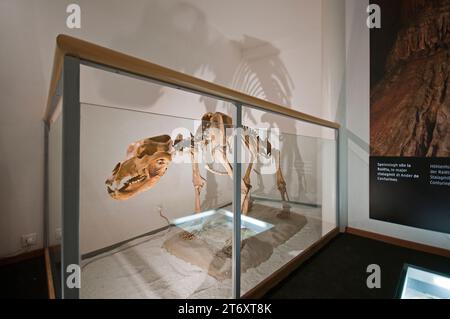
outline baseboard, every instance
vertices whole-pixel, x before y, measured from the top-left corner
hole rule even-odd
[[[334,228],[318,241],[305,250],[304,251],[264,280],[256,286],[243,295],[241,299],[253,299],[262,298],[269,290],[273,288],[312,256],[325,246],[327,243],[339,234],[339,228]]]
[[[448,250],[441,248],[428,245],[406,240],[401,239],[394,237],[384,235],[350,227],[346,227],[346,233],[352,234],[358,236],[380,241],[405,248],[441,256],[445,257],[450,258],[450,250]]]
[[[97,250],[86,253],[81,255],[81,260],[83,260],[97,256],[106,252],[108,252],[120,247],[127,243],[137,239],[153,235],[165,230],[167,230],[172,225],[168,225],[151,231],[134,237],[128,239],[109,246],[101,248]]]
[[[55,292],[53,278],[52,272],[51,261],[49,252],[49,248],[45,248],[45,264],[47,280],[48,294],[49,299],[55,299]]]
[[[295,201],[291,200],[287,201],[283,201],[282,199],[274,198],[269,198],[261,196],[256,195],[252,195],[251,198],[255,200],[268,201],[277,202],[281,203],[284,202],[289,204],[289,203],[301,205],[318,208],[320,208],[323,206],[320,204],[311,203],[305,202]]]
[[[44,254],[44,250],[45,249],[42,248],[27,252],[14,256],[1,259],[0,260],[0,266],[3,266],[12,264],[16,263],[30,259],[43,256]]]

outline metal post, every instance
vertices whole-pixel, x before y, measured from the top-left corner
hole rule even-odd
[[[348,205],[347,196],[348,190],[347,169],[347,135],[345,125],[344,125],[339,129],[338,140],[337,138],[338,148],[338,159],[339,167],[338,165],[339,182],[338,186],[339,194],[339,226],[340,232],[344,232],[348,224]]]
[[[233,114],[233,123],[235,124],[235,128],[233,146],[233,211],[234,215],[233,222],[232,259],[232,296],[235,300],[240,298],[240,269],[241,237],[241,152],[242,116],[242,105],[236,103]]]
[[[336,190],[335,194],[336,198],[336,226],[341,232],[342,230],[340,229],[342,223],[341,219],[340,198],[340,189],[339,191],[340,185],[340,147],[339,142],[340,144],[339,138],[340,140],[339,128],[334,131],[336,132],[335,136],[337,137],[335,138],[336,148]]]
[[[44,247],[47,248],[49,247],[49,164],[49,160],[48,156],[49,152],[49,125],[44,121],[44,196],[43,200],[44,220]]]
[[[80,273],[79,242],[79,189],[80,167],[80,62],[78,58],[65,56],[63,70],[63,95],[62,118],[62,148],[63,152],[62,157],[62,260],[61,264],[62,282],[62,298],[71,299],[75,299],[79,298]]]

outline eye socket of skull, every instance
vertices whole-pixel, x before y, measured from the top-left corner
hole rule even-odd
[[[148,168],[149,171],[151,176],[158,175],[162,176],[166,171],[168,166],[170,163],[172,159],[171,154],[170,154],[166,152],[156,152],[151,158]]]

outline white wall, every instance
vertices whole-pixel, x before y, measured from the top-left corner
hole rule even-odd
[[[378,233],[403,239],[448,249],[450,248],[450,235],[416,228],[369,219],[369,96],[370,92],[369,81],[370,68],[369,59],[369,30],[366,25],[366,8],[369,2],[365,0],[346,0],[346,49],[347,53],[346,82],[347,87],[346,134],[348,142],[348,226]]]
[[[0,257],[20,250],[20,235],[34,232],[38,234],[38,248],[43,246],[43,208],[44,129],[42,123],[42,116],[47,96],[56,34],[65,33],[149,60],[162,65],[228,86],[240,87],[236,75],[240,67],[246,66],[264,82],[270,79],[271,71],[283,71],[279,78],[287,79],[284,88],[290,87],[285,104],[307,113],[322,116],[321,65],[322,35],[321,0],[285,0],[249,1],[164,0],[134,0],[132,4],[118,0],[90,1],[84,0],[76,1],[82,7],[82,29],[70,30],[65,27],[66,5],[75,1],[38,0],[5,0],[0,2],[0,31],[2,43],[0,54],[0,94],[2,98],[0,122],[0,165],[2,172],[0,199],[1,206],[0,225]],[[202,107],[193,114],[183,100],[158,89],[152,89],[142,95],[139,87],[131,87],[125,101],[122,95],[108,89],[108,79],[103,83],[99,77],[92,76],[90,81],[82,87],[84,102],[150,108],[154,112],[160,111],[158,101],[177,101],[172,110],[164,109],[167,113],[195,117],[203,111],[215,109],[218,105],[208,100],[201,100]],[[254,60],[267,53],[268,47],[284,68],[265,68],[262,62],[247,63],[243,57]],[[269,90],[267,98],[280,97]]]
[[[0,53],[0,155],[0,167],[2,174],[0,181],[0,257],[21,250],[20,238],[21,234],[37,233],[37,247],[42,247],[43,241],[43,191],[44,181],[43,177],[44,165],[44,128],[41,117],[49,80],[42,71],[43,65],[39,50],[40,45],[38,36],[36,38],[35,12],[28,7],[34,5],[27,1],[0,1],[0,38],[2,42]]]

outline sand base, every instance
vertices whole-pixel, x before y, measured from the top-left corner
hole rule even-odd
[[[231,277],[231,255],[230,246],[232,233],[231,230],[224,231],[215,231],[215,229],[206,229],[202,231],[201,235],[197,235],[190,239],[180,236],[183,232],[180,228],[180,233],[176,233],[163,243],[163,247],[171,254],[205,270],[210,275],[218,280],[224,280]],[[254,268],[270,258],[273,253],[274,248],[284,243],[302,229],[307,221],[305,217],[296,213],[282,214],[280,209],[259,204],[255,204],[248,216],[270,223],[274,226],[268,230],[246,239],[243,241],[241,251],[241,273],[246,272],[250,268]],[[211,243],[218,241],[222,244],[217,246]]]
[[[215,250],[202,243],[192,247],[192,241],[182,250],[181,242],[177,243],[178,257],[168,252],[164,247],[183,230],[173,227],[165,231],[130,242],[121,247],[82,261],[81,298],[227,298],[231,298],[230,258],[218,258]],[[259,233],[256,238],[243,246],[242,251],[243,271],[241,275],[242,294],[249,290],[322,237],[323,228],[332,229],[332,225],[327,226],[321,220],[321,209],[294,204],[290,210],[299,217],[293,217],[295,225],[281,222],[275,223],[269,219],[274,217],[272,208],[278,210],[280,204],[267,201],[258,201],[253,208],[253,213],[261,203],[266,207],[257,215],[258,219],[269,218],[267,221],[277,226],[270,234]],[[183,256],[186,249],[197,256]],[[299,230],[289,237],[286,233],[292,233],[291,226]],[[196,263],[197,258],[201,261]]]

